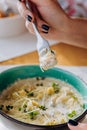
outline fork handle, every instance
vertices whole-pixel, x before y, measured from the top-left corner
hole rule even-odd
[[[42,41],[43,39],[38,30],[37,25],[36,27],[36,22],[33,22],[32,25],[34,29],[35,33],[37,37],[37,41],[38,40]]]
[[[34,20],[34,22],[32,24],[33,27],[37,37],[38,39],[38,37],[41,38],[41,36],[36,25],[36,20]],[[30,1],[26,0],[26,7],[30,10],[32,10],[29,4],[29,2]]]

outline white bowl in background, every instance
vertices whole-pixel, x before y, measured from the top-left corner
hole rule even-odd
[[[27,31],[27,28],[26,30],[24,19],[19,15],[15,15],[15,16],[7,18],[1,18],[0,21],[0,38],[11,37],[17,36],[22,34],[23,33]]]
[[[8,0],[10,1],[7,1],[9,6],[13,8],[11,9],[13,9],[16,14],[17,12],[17,15],[10,17],[0,18],[0,38],[14,37],[15,36],[21,35],[21,34],[26,32],[27,30],[25,26],[25,22],[23,18],[19,15],[16,4],[16,2],[14,3],[15,2]]]

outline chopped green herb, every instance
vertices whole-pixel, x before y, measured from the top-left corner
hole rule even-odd
[[[74,100],[78,100],[78,98],[76,96],[72,95],[72,97]]]
[[[27,105],[25,104],[24,103],[23,108],[27,108]]]
[[[44,106],[39,106],[39,108],[45,111],[47,108]]]
[[[29,113],[30,119],[35,119],[35,117],[40,113],[38,111],[34,111],[34,112]]]
[[[41,83],[40,86],[43,86],[43,83]]]
[[[21,107],[17,110],[21,111],[22,110]]]
[[[73,117],[76,115],[76,111],[74,109],[72,112],[68,114],[68,117],[72,118]]]
[[[43,83],[39,83],[41,84],[37,83],[36,86],[43,86]]]
[[[54,89],[55,93],[58,93],[60,89],[60,88],[59,84],[53,83],[52,82],[52,86]]]
[[[41,77],[42,80],[46,79],[44,78],[46,77]]]
[[[2,110],[4,106],[5,105],[0,105],[0,110]]]
[[[24,109],[24,113],[28,112],[26,111],[28,110]]]
[[[34,95],[34,93],[33,92],[29,92],[28,95],[29,97],[33,97]]]
[[[6,108],[8,111],[14,108],[13,107],[13,106],[8,105],[7,107],[6,105]]]
[[[28,93],[30,92],[26,89],[23,90],[27,93]]]
[[[40,80],[40,78],[38,77],[36,77],[36,80]]]
[[[83,105],[80,106],[85,109],[85,108],[86,107],[84,103]]]
[[[43,83],[37,83],[36,86],[43,86]]]
[[[41,85],[37,83],[36,86],[40,86]]]

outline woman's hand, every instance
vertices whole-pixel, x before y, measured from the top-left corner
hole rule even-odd
[[[79,123],[75,122],[77,121],[69,120],[68,126],[70,129],[71,130],[87,130],[87,124]]]
[[[71,18],[69,18],[60,6],[57,1],[58,0],[28,0],[32,11],[28,10],[25,4],[25,0],[18,0],[22,2],[18,2],[18,9],[22,17],[23,16],[25,18],[26,24],[27,29],[31,32],[34,33],[33,27],[32,26],[32,22],[35,20],[39,31],[44,38],[49,39],[58,40],[60,42],[66,43],[72,45],[80,47],[87,48],[87,19]]]
[[[30,6],[31,4],[32,11],[28,10],[25,5],[25,0],[22,0],[22,2],[18,2],[18,9],[21,15],[25,18],[26,22],[26,26],[29,31],[33,33],[34,33],[33,27],[32,26],[32,22],[33,22],[35,18],[36,20],[38,29],[42,36],[48,39],[54,39],[59,41],[63,41],[63,36],[64,38],[68,30],[68,25],[69,19],[68,17],[61,8],[57,1],[57,0],[29,0]]]

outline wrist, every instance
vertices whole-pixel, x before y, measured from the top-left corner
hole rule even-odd
[[[56,33],[58,34],[56,35],[58,40],[60,41],[58,42],[64,42],[65,43],[69,42],[69,40],[72,34],[71,31],[72,33],[71,29],[72,25],[71,22],[72,24],[72,19],[68,18],[70,17],[65,17],[64,19],[63,17],[63,22],[61,24],[60,28],[57,28]]]
[[[65,30],[62,34],[62,42],[66,43],[70,45],[79,46],[77,47],[87,48],[86,45],[87,47],[87,39],[86,35],[87,33],[87,29],[86,24],[87,26],[87,20],[79,18],[69,18],[66,23],[67,23],[66,26]]]

